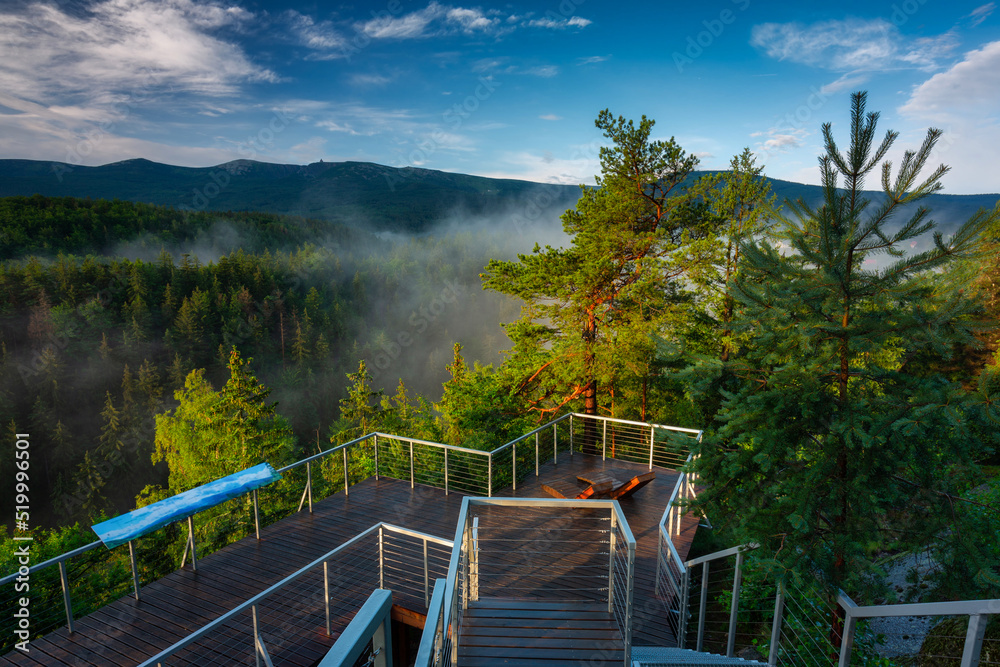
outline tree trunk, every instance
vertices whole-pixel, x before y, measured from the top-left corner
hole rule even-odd
[[[587,311],[587,321],[583,333],[583,339],[585,348],[584,407],[584,414],[598,416],[598,401],[597,396],[598,384],[595,374],[595,356],[594,347],[596,339],[596,314],[593,308]],[[591,419],[585,419],[583,444],[581,449],[585,454],[597,454],[597,420]]]

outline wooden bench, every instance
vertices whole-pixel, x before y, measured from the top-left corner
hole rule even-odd
[[[617,499],[629,497],[653,480],[656,472],[652,471],[633,475],[633,471],[615,470],[617,471],[597,471],[589,473],[584,473],[577,476],[578,481],[588,485],[583,491],[573,496],[573,492],[543,484],[542,489],[551,496],[558,498],[572,498],[576,499],[603,498]],[[620,480],[625,477],[625,481]]]
[[[571,491],[564,489],[557,489],[543,483],[542,488],[545,492],[554,497],[559,498],[586,499],[604,496],[611,491],[612,487],[610,482],[604,482],[596,484],[591,484],[581,492],[575,494]]]

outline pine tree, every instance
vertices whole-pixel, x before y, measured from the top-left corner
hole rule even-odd
[[[610,357],[620,345],[644,344],[649,336],[669,328],[688,313],[669,308],[669,299],[702,280],[710,268],[710,253],[715,244],[716,218],[709,213],[704,196],[715,182],[711,178],[685,184],[699,160],[688,154],[674,141],[649,140],[654,121],[643,117],[638,126],[605,110],[600,113],[595,124],[613,144],[600,150],[602,173],[597,179],[598,188],[584,188],[576,208],[563,214],[563,228],[573,241],[569,248],[536,247],[531,255],[520,255],[517,262],[491,260],[482,276],[484,287],[522,299],[525,303],[521,319],[504,327],[515,345],[506,365],[521,374],[519,390],[531,399],[534,409],[547,414],[580,399],[587,414],[598,414],[600,385],[616,381]],[[628,331],[635,336],[613,335]]]
[[[801,202],[788,205],[792,214],[779,216],[779,243],[745,238],[740,247],[743,260],[731,293],[735,301],[733,332],[753,337],[753,344],[733,355],[726,367],[738,378],[738,387],[725,394],[716,432],[705,439],[698,465],[708,487],[699,501],[713,519],[726,516],[739,540],[758,542],[777,563],[807,575],[820,574],[832,585],[856,593],[875,592],[873,558],[876,549],[932,546],[945,554],[960,531],[950,530],[951,509],[972,462],[983,450],[973,427],[980,414],[960,385],[910,367],[916,354],[949,355],[956,344],[972,342],[974,305],[957,285],[940,279],[939,271],[956,260],[977,254],[979,233],[999,215],[980,211],[948,239],[935,231],[933,248],[907,256],[903,250],[912,239],[935,230],[927,209],[919,206],[904,220],[897,220],[903,205],[916,204],[941,188],[944,165],[919,179],[942,132],[931,128],[919,149],[905,152],[895,178],[885,157],[898,135],[892,131],[876,143],[877,113],[865,113],[866,94],[857,92],[852,99],[849,149],[841,153],[829,122],[823,126],[826,154],[819,159],[825,202],[815,209]],[[867,176],[879,168],[884,200],[870,200],[863,191]],[[892,260],[880,268],[873,261],[880,256]]]

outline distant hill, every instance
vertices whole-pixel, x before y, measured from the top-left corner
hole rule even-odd
[[[44,195],[118,199],[206,211],[262,211],[318,218],[375,231],[422,232],[449,216],[538,215],[538,211],[573,207],[581,192],[577,186],[544,184],[510,179],[496,179],[416,168],[397,168],[362,162],[322,162],[305,165],[289,165],[240,160],[205,168],[177,167],[138,158],[96,167],[72,166],[64,163],[26,160],[0,160],[0,196],[40,194]],[[927,201],[942,229],[946,233],[981,207],[993,208],[1000,195],[935,195]],[[772,179],[772,187],[779,201],[800,198],[811,204],[819,204],[823,191],[817,186]],[[876,202],[882,196],[872,192]]]
[[[581,193],[577,186],[547,185],[517,180],[495,179],[414,168],[396,168],[363,162],[315,163],[307,165],[287,165],[239,160],[208,168],[192,168],[164,165],[139,158],[96,167],[74,167],[61,163],[24,160],[0,160],[0,196],[23,195],[69,196],[83,198],[121,199],[198,210],[264,211],[317,218],[377,230],[420,232],[451,214],[485,215],[528,211],[533,204],[544,209],[556,204],[564,208],[573,206]]]

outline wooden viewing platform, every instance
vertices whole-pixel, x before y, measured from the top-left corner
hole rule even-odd
[[[251,536],[198,560],[197,573],[186,567],[142,587],[140,602],[128,595],[76,621],[73,634],[64,627],[30,643],[30,652],[13,651],[0,657],[0,666],[133,666],[168,647],[376,523],[385,522],[451,540],[454,536],[463,494],[419,485],[411,490],[409,482],[385,478],[370,478],[351,487],[348,497],[342,491],[314,504],[314,514],[303,511],[261,529],[261,541]],[[657,477],[635,495],[619,501],[637,542],[635,567],[633,645],[670,645],[674,641],[661,603],[653,598],[656,570],[658,523],[679,475],[672,470],[654,467]],[[361,604],[335,607],[331,638],[325,634],[322,605],[316,609],[319,626],[283,629],[281,663],[311,667],[327,652]],[[609,469],[647,471],[649,466],[579,454],[561,456],[558,466],[550,462],[540,467],[540,476],[530,475],[515,490],[508,488],[495,494],[502,497],[549,497],[541,488],[542,482],[575,483],[575,476]],[[330,591],[333,600],[364,600],[373,589],[366,582],[342,582],[342,588]],[[693,517],[685,517],[681,536],[674,541],[681,558],[686,558],[698,522]],[[235,664],[239,659],[235,641],[219,649],[217,659],[203,664]],[[246,655],[252,655],[249,630],[239,640]]]

